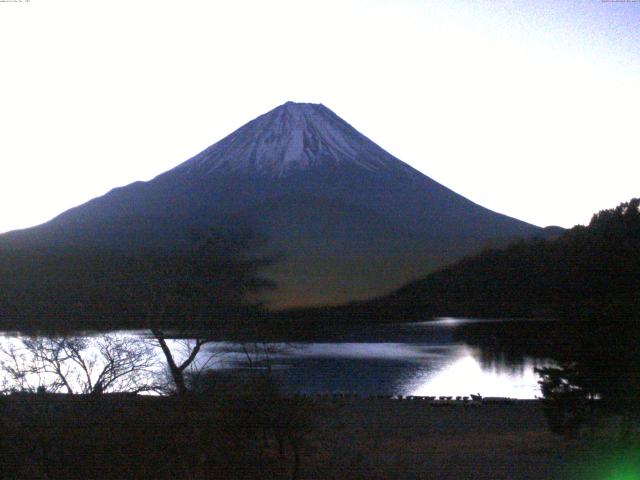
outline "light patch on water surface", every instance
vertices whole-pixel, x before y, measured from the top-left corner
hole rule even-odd
[[[297,360],[327,359],[352,361],[381,360],[396,362],[423,363],[427,360],[438,362],[450,355],[451,348],[447,346],[439,346],[399,343],[377,343],[355,342],[333,343],[268,343],[249,346],[247,352],[242,344],[225,342],[213,342],[207,346],[207,350],[219,353],[219,362],[211,367],[218,369],[245,366],[250,363],[263,363],[268,360],[273,368],[283,368],[282,362]],[[250,356],[251,362],[247,361]]]
[[[470,323],[468,320],[449,317],[443,317],[431,322],[435,325],[442,326],[457,326],[466,323]]]
[[[463,344],[435,345],[396,343],[380,343],[347,342],[343,343],[319,343],[267,344],[272,351],[270,358],[273,366],[300,368],[309,361],[346,361],[349,366],[349,375],[363,374],[368,361],[386,361],[378,367],[381,380],[390,371],[397,379],[396,394],[421,396],[462,395],[480,393],[484,396],[507,396],[513,398],[534,398],[540,395],[537,376],[534,367],[548,364],[527,360],[516,369],[497,363],[488,366],[479,361],[480,351]],[[246,364],[238,344],[220,344],[213,344],[211,348],[228,351],[224,361],[218,368]],[[348,374],[340,371],[348,365],[342,362],[332,374],[337,378]],[[307,382],[314,383],[314,378],[310,377]]]
[[[496,396],[525,399],[540,396],[540,390],[537,383],[539,378],[534,369],[535,365],[530,361],[526,361],[522,367],[516,371],[507,369],[491,368],[483,368],[477,357],[477,352],[469,348],[463,348],[456,357],[450,359],[450,363],[438,369],[421,371],[406,385],[405,395],[426,396],[462,396],[479,393],[483,396]]]
[[[447,347],[434,346],[425,347],[418,344],[394,343],[354,343],[321,343],[295,344],[288,354],[298,357],[328,358],[399,360],[406,361],[421,361],[428,357],[434,357],[441,356],[443,350],[448,350]]]

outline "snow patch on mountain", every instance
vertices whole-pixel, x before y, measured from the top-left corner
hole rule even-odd
[[[282,177],[292,173],[329,165],[349,164],[373,171],[389,168],[410,168],[378,146],[351,126],[322,104],[296,103],[288,102],[250,122],[176,168],[187,173],[199,174],[234,173],[256,174],[274,177]]]

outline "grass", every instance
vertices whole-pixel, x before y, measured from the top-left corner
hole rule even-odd
[[[117,395],[89,396],[48,395],[13,395],[6,397],[2,409],[2,458],[5,478],[116,479],[156,478],[211,479],[293,478],[308,479],[460,479],[557,479],[571,445],[548,432],[540,404],[534,401],[523,401],[508,405],[457,406],[436,408],[419,401],[383,399],[300,399],[272,398],[152,397]],[[300,449],[300,469],[295,473],[293,443]]]

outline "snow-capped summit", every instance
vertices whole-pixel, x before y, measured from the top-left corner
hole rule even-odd
[[[178,167],[179,169],[206,174],[213,172],[232,172],[258,174],[271,177],[280,177],[299,171],[330,165],[352,164],[370,170],[380,170],[400,162],[383,150],[322,104],[287,102],[250,122]]]

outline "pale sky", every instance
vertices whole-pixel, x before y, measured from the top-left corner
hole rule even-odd
[[[481,205],[541,226],[555,224],[567,227],[588,222],[592,213],[640,195],[640,2],[588,0],[485,1],[469,0],[323,1],[71,0],[26,0],[0,3],[0,232],[38,224],[71,207],[136,180],[148,180],[191,157],[250,120],[288,100],[324,104],[386,150],[436,180]]]

